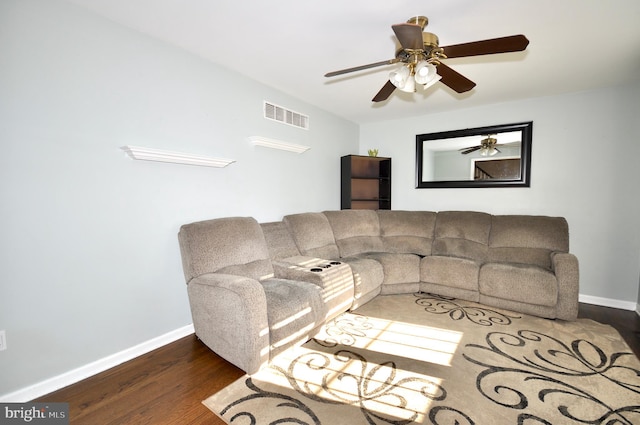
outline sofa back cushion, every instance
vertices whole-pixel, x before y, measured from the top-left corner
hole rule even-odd
[[[209,220],[183,225],[178,234],[185,278],[187,282],[194,278],[204,274],[213,272],[232,274],[258,279],[273,275],[273,269],[266,242],[261,227],[253,217],[230,217]]]
[[[331,227],[325,215],[321,213],[301,213],[284,216],[283,220],[292,236],[299,251],[303,255],[327,259],[333,259],[339,257],[338,247],[337,247]]]
[[[488,252],[488,243],[491,224],[491,215],[486,213],[470,211],[444,211],[437,213],[435,229],[435,237],[432,250],[432,255],[447,256],[470,259],[479,262],[485,262]]]
[[[565,218],[559,217],[512,215],[497,215],[492,217],[492,223],[489,244],[489,260],[495,262],[516,263],[537,265],[546,268],[551,268],[551,252],[569,252],[569,241],[568,224]]]
[[[324,213],[330,223],[341,258],[368,252],[382,252],[384,249],[380,233],[380,227],[377,213],[373,210],[342,210],[338,211],[325,211]]]
[[[380,232],[385,252],[400,253],[411,253],[426,256],[431,255],[433,242],[436,218],[436,213],[427,211],[378,210],[378,215],[380,227]]]
[[[260,225],[263,231],[269,252],[272,260],[282,259],[290,257],[299,256],[300,253],[290,232],[285,223],[281,221],[277,222],[261,223]]]

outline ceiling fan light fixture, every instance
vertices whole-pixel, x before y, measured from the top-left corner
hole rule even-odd
[[[398,87],[399,90],[406,92],[411,93],[415,92],[415,79],[410,77],[406,80],[406,81],[404,85],[402,87]]]
[[[421,60],[423,61],[418,62],[415,68],[415,79],[418,84],[428,84],[434,78],[435,78],[437,74],[436,67],[432,64],[425,60]]]
[[[425,84],[423,84],[423,87],[425,90],[430,87],[436,83],[441,80],[442,77],[440,75],[436,74],[434,78],[433,78]]]
[[[396,87],[402,90],[406,86],[407,82],[411,80],[411,73],[409,68],[403,65],[399,68],[393,71],[389,75],[389,79],[392,84]]]
[[[428,23],[428,19],[423,16],[417,16],[409,19],[406,23],[396,24],[391,26],[397,40],[395,53],[395,57],[391,59],[326,73],[324,77],[331,77],[381,66],[402,63],[401,67],[389,74],[389,79],[372,99],[373,103],[387,100],[396,88],[409,92],[415,92],[415,84],[423,85],[424,90],[439,81],[458,93],[468,92],[475,87],[475,83],[444,64],[442,60],[449,58],[457,58],[524,51],[529,44],[529,40],[522,34],[463,43],[441,47],[438,36],[424,30]],[[443,80],[436,70],[436,66],[444,76]]]
[[[481,147],[480,155],[483,156],[493,156],[497,154],[498,152],[498,150],[494,147],[483,147],[482,149]]]

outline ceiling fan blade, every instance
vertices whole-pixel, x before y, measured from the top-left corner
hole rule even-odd
[[[491,54],[503,53],[521,51],[525,50],[530,41],[523,35],[515,35],[504,37],[484,40],[453,45],[443,47],[446,58],[453,58],[475,56]]]
[[[394,91],[396,87],[390,82],[392,81],[387,81],[386,83],[381,89],[374,97],[372,100],[374,102],[378,102],[386,100],[393,92]]]
[[[345,69],[331,72],[325,74],[324,77],[331,77],[348,73],[363,70],[385,65],[390,65],[399,62],[399,59],[395,58],[393,59],[387,60],[373,63],[359,66]]]
[[[458,93],[462,93],[471,90],[476,84],[472,81],[457,72],[444,64],[440,63],[437,67],[437,73],[442,77],[440,81]]]
[[[392,25],[392,28],[398,40],[403,48],[404,49],[420,50],[424,49],[423,45],[422,28],[420,25],[407,23]]]
[[[481,146],[474,146],[476,147],[467,148],[463,150],[464,149],[460,149],[461,153],[461,154],[465,154],[465,155],[473,152],[477,150],[481,149]]]

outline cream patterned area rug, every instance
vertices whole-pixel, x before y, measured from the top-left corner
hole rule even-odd
[[[640,424],[640,362],[613,328],[587,319],[570,322],[544,319],[487,307],[476,303],[421,293],[401,295],[380,296],[354,312],[344,314],[328,324],[314,339],[277,357],[269,367],[252,376],[245,376],[202,402],[229,424],[350,424],[474,424],[478,425],[605,424]]]

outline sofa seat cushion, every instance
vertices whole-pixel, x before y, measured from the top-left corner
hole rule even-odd
[[[374,259],[382,264],[384,275],[383,285],[406,283],[415,283],[420,281],[420,265],[421,257],[415,254],[387,253],[372,253],[364,254],[365,257]]]
[[[420,268],[420,278],[422,282],[430,283],[474,291],[478,291],[478,277],[481,264],[473,260],[462,258],[442,256],[429,256],[421,259]]]
[[[266,298],[268,326],[268,330],[270,337],[271,357],[289,347],[304,342],[310,338],[314,329],[323,324],[327,313],[327,309],[322,299],[321,287],[312,283],[295,281],[283,279],[269,279],[262,282]]]
[[[351,308],[352,310],[364,304],[372,299],[380,293],[382,283],[384,279],[384,273],[383,266],[377,261],[373,259],[360,257],[347,257],[339,259],[339,261],[347,263],[351,268],[353,274],[354,290],[354,299]]]
[[[511,263],[486,263],[480,268],[479,287],[480,294],[524,303],[548,306],[556,306],[558,297],[558,287],[557,280],[554,274],[548,270],[534,265],[530,265]]]

